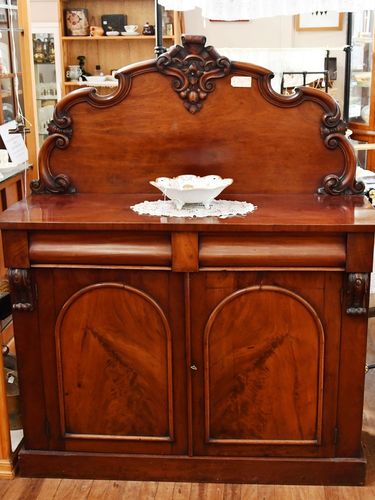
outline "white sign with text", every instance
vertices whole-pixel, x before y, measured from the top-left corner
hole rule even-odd
[[[23,137],[21,133],[9,134],[9,130],[18,128],[15,120],[0,125],[0,134],[3,141],[4,145],[8,152],[10,157],[11,162],[18,165],[24,163],[28,161],[28,151],[25,144]]]

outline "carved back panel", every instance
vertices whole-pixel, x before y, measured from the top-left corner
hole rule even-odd
[[[259,67],[243,63],[233,63],[222,57],[211,47],[205,47],[205,37],[185,36],[182,47],[176,46],[156,59],[129,66],[118,72],[119,88],[110,96],[97,96],[94,89],[83,88],[69,94],[57,105],[49,136],[40,152],[40,181],[33,184],[33,192],[145,193],[156,193],[148,181],[160,176],[174,176],[186,173],[201,175],[214,174],[233,177],[235,182],[225,193],[312,193],[320,189],[335,195],[344,192],[360,192],[363,186],[354,181],[355,161],[354,152],[344,136],[345,127],[340,119],[339,110],[335,100],[321,91],[304,87],[292,96],[281,96],[273,91],[270,84],[271,72]],[[232,76],[251,77],[251,87],[232,87]]]

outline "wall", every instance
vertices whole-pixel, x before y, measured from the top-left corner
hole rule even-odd
[[[209,43],[215,46],[226,47],[312,47],[330,46],[335,47],[341,46],[345,43],[346,35],[346,23],[342,31],[296,31],[294,27],[294,16],[281,16],[254,20],[247,22],[212,22],[202,18],[200,8],[195,10],[185,12],[185,32],[191,34],[202,34],[206,35]]]
[[[284,71],[312,71],[324,69],[324,50],[318,55],[310,50],[305,52],[306,67],[301,68],[301,51],[289,51],[289,61],[284,50],[280,52],[283,60],[278,56],[277,50],[291,48],[311,48],[315,47],[337,49],[331,51],[330,56],[337,58],[338,70],[338,78],[331,93],[339,102],[342,107],[343,99],[345,54],[341,48],[346,44],[346,15],[343,29],[339,31],[296,31],[294,25],[294,16],[283,16],[253,20],[248,22],[211,22],[202,18],[200,8],[185,12],[185,32],[189,34],[201,34],[207,36],[207,43],[219,48],[249,48],[249,56],[245,59],[243,50],[237,52],[241,55],[237,57],[232,49],[222,53],[233,59],[241,59],[253,62],[258,65],[265,66],[277,73]],[[280,75],[276,75],[273,84],[275,89],[279,91]],[[259,48],[270,49],[276,49],[272,57],[270,50],[261,52]]]
[[[194,10],[185,12],[185,33],[192,34],[207,35],[208,43],[217,47],[287,47],[291,46],[292,19],[290,16],[283,16],[268,18],[247,22],[210,22],[209,20],[202,18],[200,8]]]
[[[58,15],[57,0],[46,0],[42,1],[38,0],[30,0],[31,19],[31,23],[52,22],[58,22]]]

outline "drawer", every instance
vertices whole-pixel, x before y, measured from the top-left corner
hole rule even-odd
[[[276,267],[280,266],[295,267],[344,267],[346,255],[346,239],[344,235],[313,235],[287,234],[283,235],[277,234],[256,234],[232,235],[202,234],[199,243],[199,267],[220,267],[224,266],[235,267]]]
[[[169,234],[157,233],[146,234],[134,233],[92,232],[79,233],[75,232],[50,232],[37,232],[30,235],[29,251],[30,263],[35,264],[85,264],[108,265],[171,266],[171,243]]]

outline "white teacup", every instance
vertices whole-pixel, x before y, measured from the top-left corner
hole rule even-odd
[[[0,164],[3,164],[8,163],[8,151],[5,149],[0,149]]]
[[[124,26],[126,32],[129,33],[135,33],[137,31],[138,27],[138,25],[128,25]]]

